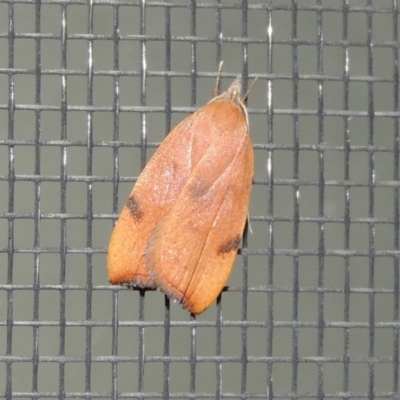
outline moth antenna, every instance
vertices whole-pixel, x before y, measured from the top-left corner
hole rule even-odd
[[[243,97],[242,101],[245,102],[246,102],[249,94],[252,89],[258,78],[259,77],[255,77],[251,83],[249,88],[247,90]]]
[[[219,95],[220,94],[220,90],[219,90],[221,74],[223,65],[223,61],[221,60],[218,67],[217,76],[215,86],[213,92],[213,97],[215,97]]]

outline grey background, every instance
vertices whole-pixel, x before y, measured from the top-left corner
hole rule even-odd
[[[397,1],[391,1],[329,1],[283,1],[258,1],[82,2],[0,2],[0,397],[5,398],[59,398],[68,397],[135,398],[144,392],[148,398],[188,398],[188,393],[197,393],[199,397],[257,398],[270,396],[337,397],[398,397],[399,317],[398,299],[399,277],[398,84]],[[251,135],[255,146],[256,167],[250,213],[252,233],[247,234],[248,249],[239,256],[220,302],[195,319],[174,302],[166,312],[164,296],[157,292],[139,292],[107,285],[106,250],[114,221],[144,163],[173,126],[211,98],[220,57],[224,62],[222,85],[225,90],[237,73],[258,80],[248,99]],[[141,151],[141,137],[147,137],[148,147]],[[118,21],[119,41],[113,34]]]

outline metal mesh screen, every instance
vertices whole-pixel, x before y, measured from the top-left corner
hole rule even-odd
[[[399,79],[398,4],[397,0],[144,1],[17,0],[0,2],[0,397],[5,399],[174,398],[399,398]],[[219,59],[224,61],[222,85],[225,89],[237,74],[243,75],[245,87],[256,75],[258,79],[247,102],[256,161],[250,213],[251,232],[247,232],[233,272],[217,303],[196,319],[155,290],[141,292],[107,284],[106,250],[111,230],[135,180],[161,140],[175,124],[211,98]]]

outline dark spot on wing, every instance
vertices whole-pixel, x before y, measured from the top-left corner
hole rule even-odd
[[[131,196],[128,200],[126,204],[128,208],[130,211],[132,217],[135,221],[136,222],[140,222],[143,218],[143,213],[137,201],[134,196]]]
[[[201,197],[205,195],[209,192],[210,188],[210,185],[206,182],[203,180],[199,180],[201,179],[194,181],[190,186],[191,193],[193,197]]]
[[[241,237],[239,235],[234,238],[227,241],[218,247],[217,254],[218,255],[219,255],[231,252],[232,251],[236,251],[239,245]]]

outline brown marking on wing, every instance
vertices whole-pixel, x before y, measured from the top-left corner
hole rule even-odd
[[[231,239],[230,239],[218,247],[217,252],[218,255],[220,255],[231,252],[232,251],[236,251],[239,245],[241,237],[239,235]]]
[[[131,215],[135,221],[135,222],[140,223],[143,218],[143,212],[140,207],[134,195],[132,195],[128,200],[126,204],[129,210]]]
[[[192,196],[197,198],[203,196],[209,192],[210,188],[210,183],[204,180],[199,179],[191,185],[190,186],[190,191]]]

